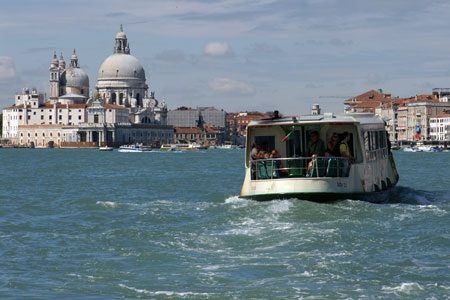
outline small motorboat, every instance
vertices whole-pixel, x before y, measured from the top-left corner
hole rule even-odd
[[[406,147],[402,149],[404,150],[402,151],[407,152],[423,152],[423,150],[413,147]]]
[[[113,151],[114,149],[113,147],[107,146],[106,146],[99,147],[99,150],[102,151]]]

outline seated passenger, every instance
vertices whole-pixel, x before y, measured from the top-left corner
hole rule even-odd
[[[338,136],[336,132],[333,132],[333,133],[329,142],[328,143],[326,151],[330,156],[340,156],[339,144],[339,140]]]
[[[280,160],[276,160],[282,157],[281,156],[277,150],[275,148],[271,153],[270,158],[275,159],[275,163],[274,161],[277,170],[283,175],[287,174],[287,170],[282,170],[282,162]]]
[[[324,143],[320,139],[317,131],[313,131],[310,135],[310,142],[308,143],[307,152],[307,156],[309,156],[313,154],[315,154],[318,156],[323,156],[325,151]]]
[[[264,159],[265,151],[261,150],[260,150],[257,155],[256,158],[256,159],[260,160],[258,159]]]
[[[353,157],[352,157],[348,143],[350,140],[350,134],[346,132],[344,132],[342,141],[341,142],[339,147],[340,153],[341,156],[344,157],[348,158],[350,163],[353,163],[354,161]]]
[[[317,154],[313,154],[312,156],[312,160],[308,163],[307,176],[308,177],[312,176],[312,169],[314,162],[316,159],[318,155]]]

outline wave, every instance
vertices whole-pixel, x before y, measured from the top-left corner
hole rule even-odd
[[[104,206],[102,207],[113,208],[117,208],[119,205],[119,203],[111,201],[97,201],[96,204],[99,205]]]
[[[151,291],[144,289],[140,289],[133,287],[128,286],[123,284],[119,284],[120,287],[133,291],[140,294],[144,294],[156,296],[160,295],[167,296],[178,296],[182,297],[191,296],[209,296],[212,294],[208,293],[187,292],[163,291]]]
[[[420,284],[413,282],[409,282],[407,283],[402,283],[401,285],[393,287],[388,287],[384,286],[383,285],[382,290],[386,291],[386,292],[395,294],[397,296],[401,296],[401,294],[405,294],[410,295],[414,293],[419,291],[423,291],[424,289]]]
[[[450,201],[450,191],[431,191],[417,190],[413,188],[401,186],[397,186],[386,192],[374,195],[371,195],[364,197],[364,200],[377,203],[390,204],[400,204],[423,205],[430,205],[436,202],[446,201]]]

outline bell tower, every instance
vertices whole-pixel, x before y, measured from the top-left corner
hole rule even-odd
[[[59,96],[59,91],[60,73],[59,62],[55,52],[50,64],[49,73],[50,71],[50,99],[56,100]]]

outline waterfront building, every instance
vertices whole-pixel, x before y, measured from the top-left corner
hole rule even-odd
[[[223,128],[215,128],[207,126],[203,127],[174,127],[175,136],[174,134],[174,140],[176,144],[185,144],[194,143],[203,145],[207,146],[211,146],[222,145],[224,142],[225,132]]]
[[[16,95],[14,105],[3,109],[3,139],[14,145],[23,146],[48,147],[94,147],[102,145],[118,145],[126,143],[136,143],[151,144],[156,142],[163,143],[171,143],[173,139],[173,126],[167,125],[167,107],[164,98],[160,106],[154,96],[154,91],[148,96],[144,70],[137,59],[131,56],[128,41],[121,27],[121,31],[117,34],[113,54],[104,61],[99,70],[99,79],[96,87],[99,92],[93,97],[89,97],[89,79],[86,73],[79,67],[78,58],[75,51],[71,57],[70,67],[66,69],[63,57],[58,60],[55,53],[50,63],[50,97],[46,100],[45,95],[34,90],[24,89],[22,93]],[[116,75],[112,76],[113,69]]]
[[[407,103],[405,103],[398,108],[398,138],[399,142],[427,141],[431,141],[430,128],[430,118],[443,112],[450,109],[450,103],[442,102],[431,102],[414,101]]]
[[[431,140],[434,141],[441,141],[450,142],[450,110],[447,110],[439,114],[435,115],[430,118],[430,132]]]

